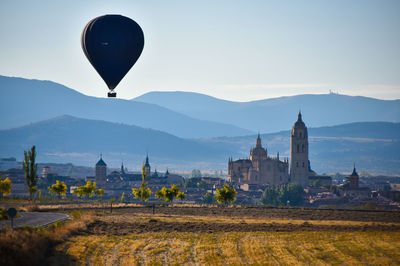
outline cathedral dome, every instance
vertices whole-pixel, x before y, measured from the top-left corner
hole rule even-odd
[[[257,157],[260,158],[264,158],[262,157],[266,158],[267,156],[267,152],[264,148],[260,147],[256,147],[252,149],[251,148],[250,154],[253,158]]]
[[[256,143],[256,147],[252,148],[250,152],[250,156],[252,160],[257,159],[266,159],[267,157],[267,153],[266,149],[263,148],[261,142],[260,134],[259,133],[257,139]]]

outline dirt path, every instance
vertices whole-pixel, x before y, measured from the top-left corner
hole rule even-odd
[[[350,210],[323,209],[301,208],[290,208],[254,207],[230,207],[226,208],[220,207],[210,207],[206,206],[202,207],[170,206],[157,206],[155,209],[156,214],[173,215],[206,216],[242,217],[253,218],[265,218],[311,220],[329,220],[352,221],[377,222],[389,222],[400,223],[400,211],[384,211]],[[152,214],[152,208],[145,206],[139,206],[137,207],[121,208],[117,210],[120,213],[127,213],[148,214]]]
[[[123,235],[153,232],[199,232],[203,233],[226,232],[258,232],[279,231],[283,232],[304,231],[337,231],[342,232],[365,231],[400,231],[400,225],[381,225],[377,224],[353,225],[336,225],[314,224],[306,222],[300,224],[284,223],[226,223],[188,222],[168,222],[155,219],[150,219],[149,221],[125,222],[109,222],[97,220],[88,225],[88,228],[83,233],[99,235]]]

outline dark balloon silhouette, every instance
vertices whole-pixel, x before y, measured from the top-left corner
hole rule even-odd
[[[110,90],[107,97],[116,97],[114,90],[122,79],[136,62],[141,55],[144,45],[144,37],[142,29],[136,22],[129,18],[119,15],[105,15],[93,19],[87,24],[82,33],[81,42],[82,48],[87,58],[105,82]]]

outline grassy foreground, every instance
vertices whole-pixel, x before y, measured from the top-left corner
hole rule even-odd
[[[121,210],[111,214],[97,211],[83,212],[75,211],[71,212],[73,219],[65,223],[58,223],[46,228],[32,228],[18,229],[15,233],[8,230],[0,233],[0,265],[245,265],[279,265],[400,265],[400,223],[396,219],[389,222],[377,222],[353,220],[312,220],[238,216],[163,214],[133,213]]]
[[[66,252],[69,257],[77,259],[74,263],[94,265],[162,265],[200,264],[215,265],[268,264],[340,265],[358,265],[362,264],[387,265],[400,265],[400,232],[248,232],[214,233],[177,233],[149,233],[133,235],[119,236],[105,235],[75,236],[56,248],[60,250]]]

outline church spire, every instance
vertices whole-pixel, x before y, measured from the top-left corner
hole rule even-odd
[[[358,176],[358,174],[356,170],[355,163],[354,163],[353,167],[353,171],[351,175],[352,176]]]
[[[256,143],[256,147],[258,148],[259,147],[263,147],[261,145],[261,141],[260,134],[258,131],[258,135]]]
[[[123,162],[121,162],[121,168],[120,173],[121,175],[125,175],[126,173],[125,172],[125,168],[123,164]]]

